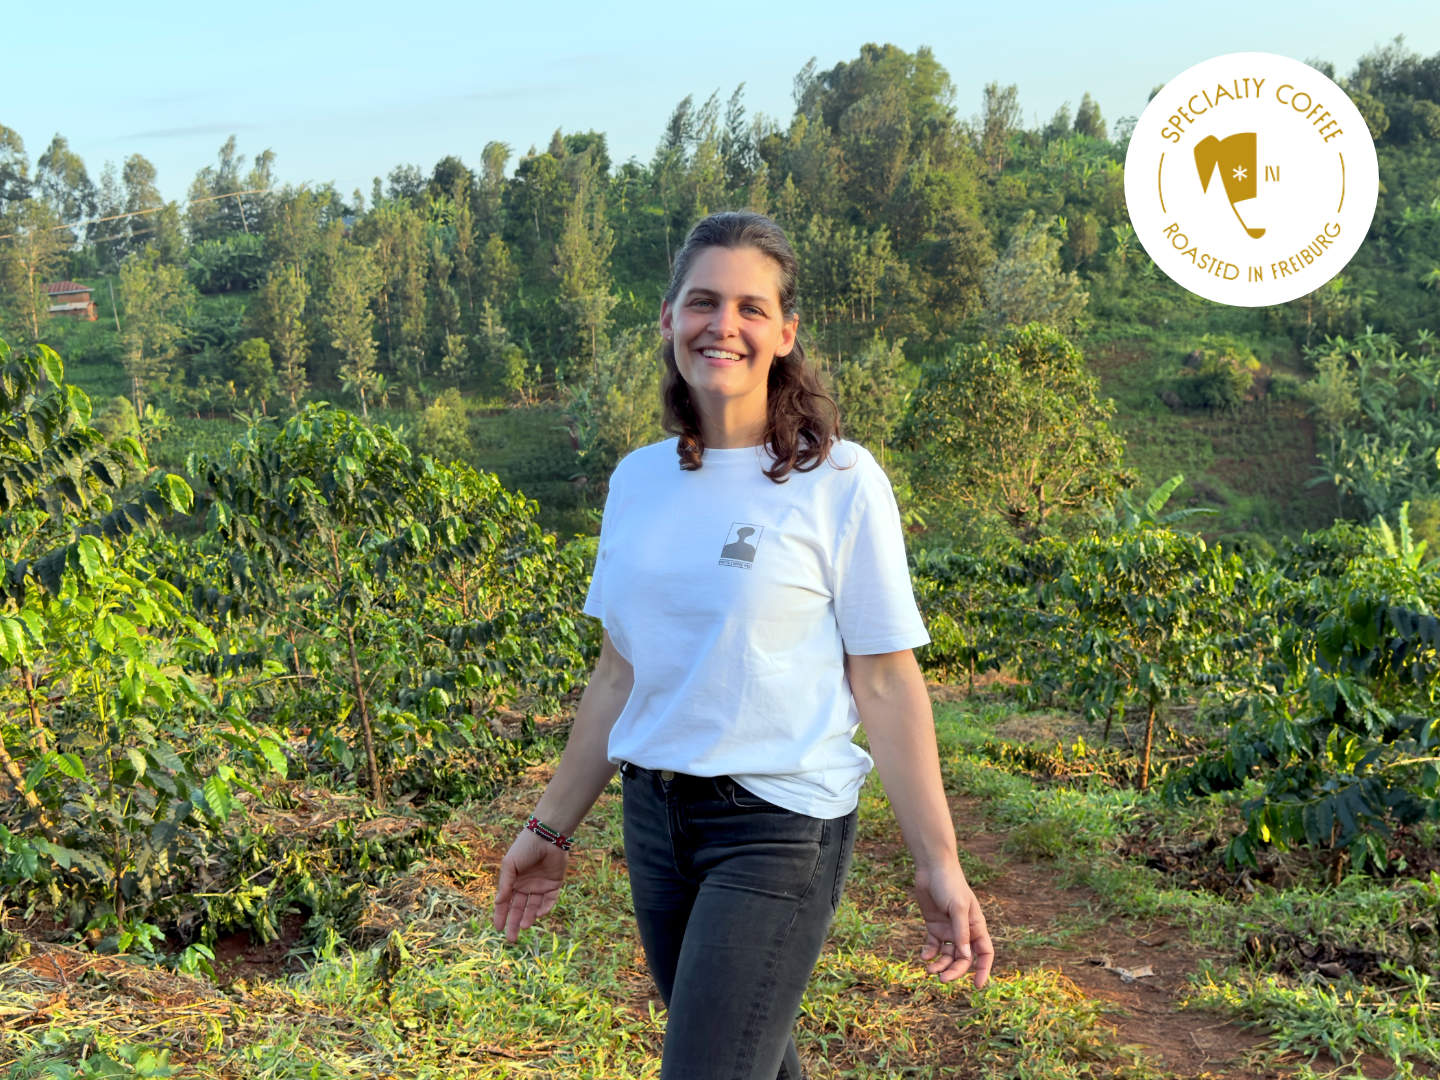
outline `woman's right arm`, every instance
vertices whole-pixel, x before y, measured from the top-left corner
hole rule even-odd
[[[615,647],[607,631],[603,631],[603,641],[599,660],[580,702],[567,744],[555,773],[533,813],[546,825],[568,836],[583,820],[616,771],[617,766],[607,760],[608,739],[612,728],[629,697],[633,684],[633,669]]]
[[[543,824],[566,835],[573,834],[617,769],[607,759],[608,735],[631,693],[634,672],[605,633],[600,659],[582,697],[560,765],[533,813]],[[500,865],[493,923],[514,944],[520,930],[527,928],[554,907],[568,862],[568,852],[522,827]]]

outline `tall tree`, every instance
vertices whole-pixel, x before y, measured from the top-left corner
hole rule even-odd
[[[246,158],[237,153],[237,139],[232,133],[219,149],[216,164],[205,166],[198,171],[189,189],[190,202],[186,210],[186,221],[192,241],[215,239],[233,231],[248,231],[242,224],[242,208],[231,199],[215,199],[209,197],[241,191],[241,172]]]
[[[292,263],[273,266],[259,292],[256,319],[278,360],[277,373],[280,388],[289,398],[292,411],[297,410],[299,398],[308,390],[309,383],[306,364],[309,341],[303,315],[310,290],[308,283],[299,266]]]
[[[367,393],[376,385],[376,344],[373,333],[375,317],[369,306],[380,286],[380,273],[370,250],[357,244],[345,243],[338,250],[324,316],[325,327],[330,334],[332,346],[338,350],[342,358],[340,373],[346,386],[355,392],[360,403],[363,417],[368,419]]]
[[[1039,321],[1057,328],[1063,333],[1071,333],[1084,311],[1089,298],[1074,271],[1063,272],[1060,263],[1060,241],[1052,235],[1046,223],[1038,222],[1033,211],[1028,211],[1015,227],[1005,251],[983,277],[985,323],[992,331]]]
[[[609,315],[617,300],[611,289],[611,277],[608,262],[614,240],[613,232],[605,221],[601,197],[593,192],[595,181],[590,171],[586,169],[565,218],[562,234],[556,247],[554,271],[560,280],[561,304],[571,313],[579,341],[588,347],[592,368],[596,363]]]
[[[753,137],[754,127],[747,119],[742,98],[745,83],[741,82],[736,87],[727,104],[724,127],[721,133],[720,154],[725,170],[727,187],[732,199],[743,199],[752,184],[756,171],[761,164]]]
[[[451,193],[454,210],[453,228],[454,232],[453,273],[459,280],[464,303],[463,312],[466,326],[473,326],[475,309],[474,286],[477,235],[474,208],[473,186],[457,181]]]
[[[184,324],[197,298],[183,268],[161,262],[153,248],[147,248],[143,254],[126,261],[120,272],[120,297],[123,308],[122,361],[132,381],[132,400],[138,416],[144,417],[146,397],[169,378]]]
[[[667,271],[672,261],[672,235],[687,227],[679,208],[678,194],[688,166],[688,148],[693,139],[694,120],[693,97],[689,94],[677,104],[666,124],[650,168],[662,225]]]
[[[25,150],[23,140],[17,131],[0,124],[0,216],[4,215],[30,195],[31,183],[29,172],[29,160]]]
[[[408,200],[388,199],[371,210],[357,229],[357,238],[370,247],[380,276],[377,306],[380,317],[386,366],[390,374],[404,370],[420,373],[424,359],[427,297],[425,287],[428,265],[424,218]]]
[[[500,141],[489,141],[482,150],[482,167],[476,211],[477,234],[503,233],[505,225],[502,209],[505,184],[505,171],[512,152],[510,145]]]
[[[30,331],[32,340],[39,341],[42,323],[48,319],[50,299],[44,285],[55,279],[62,262],[62,255],[67,243],[67,233],[57,227],[60,223],[53,209],[41,200],[32,198],[21,201],[5,219],[15,235],[0,248],[5,274],[6,290],[15,300],[16,315]]]
[[[477,280],[482,301],[498,311],[503,311],[507,300],[511,298],[518,279],[518,274],[508,245],[499,235],[491,233],[480,253]]]
[[[113,161],[107,161],[102,171],[96,194],[96,216],[101,219],[91,224],[87,231],[87,242],[97,246],[102,265],[115,266],[123,252],[122,242],[127,234],[127,221],[119,216],[124,213],[124,196],[118,172]]]
[[[1007,159],[1009,138],[1018,128],[1021,117],[1017,86],[1012,84],[1002,88],[997,82],[986,84],[984,91],[980,151],[993,175],[1001,172]]]
[[[124,212],[132,216],[126,219],[126,239],[119,246],[123,247],[122,255],[140,251],[147,246],[153,246],[162,260],[173,263],[178,261],[182,244],[178,208],[173,204],[167,204],[160,194],[156,183],[157,173],[155,166],[140,154],[133,154],[124,162],[121,175],[125,193]]]
[[[70,149],[67,140],[57,132],[49,146],[37,161],[35,184],[37,195],[51,207],[64,223],[68,224],[95,216],[97,205],[97,193],[80,156]]]
[[[1098,105],[1087,91],[1083,96],[1076,114],[1074,129],[1077,134],[1102,140],[1107,138],[1106,125]]]
[[[337,216],[335,204],[336,198],[333,189],[312,190],[306,187],[296,189],[288,186],[275,195],[268,228],[265,234],[267,252],[277,264],[305,265],[317,244],[322,227],[329,218]]]

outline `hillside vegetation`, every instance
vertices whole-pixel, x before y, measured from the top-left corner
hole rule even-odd
[[[1372,235],[1341,279],[1292,304],[1256,311],[1220,308],[1181,292],[1155,271],[1126,225],[1119,174],[1128,122],[1111,134],[1089,95],[1038,130],[1022,130],[1015,87],[989,86],[977,119],[958,117],[948,76],[927,52],[869,45],[830,71],[802,70],[789,124],[745,115],[740,94],[678,105],[650,163],[612,163],[601,132],[557,133],[544,153],[488,144],[479,167],[396,168],[368,197],[276,185],[268,152],[245,168],[232,139],[196,178],[187,207],[163,203],[142,157],[95,184],[58,137],[32,169],[17,135],[0,127],[0,247],[8,291],[0,386],[0,1063],[18,1077],[463,1075],[654,1076],[660,1027],[630,935],[618,809],[609,795],[581,834],[593,857],[548,925],[509,948],[484,918],[495,860],[560,750],[601,630],[580,614],[606,482],[620,454],[660,436],[654,320],[670,257],[697,215],[736,204],[771,210],[793,235],[805,271],[803,323],[853,437],[871,447],[892,478],[910,540],[911,580],[933,642],[917,652],[938,702],[946,792],[969,829],[967,866],[1002,929],[999,977],[961,1006],[905,971],[906,860],[873,777],[862,804],[863,857],[803,1021],[806,1063],[840,1076],[963,1075],[1236,1075],[1432,1076],[1440,1035],[1432,973],[1440,959],[1440,363],[1431,318],[1440,277],[1440,66],[1394,45],[1364,58],[1343,82],[1377,135],[1384,188]],[[1105,922],[1157,947],[1169,940],[1159,1026],[1109,1020],[1114,980],[1146,978]],[[65,276],[93,286],[97,322],[50,320],[39,284]],[[1226,1033],[1215,1055],[1180,1053],[1192,1014]]]

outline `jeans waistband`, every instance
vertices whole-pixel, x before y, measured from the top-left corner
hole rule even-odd
[[[639,766],[627,761],[621,761],[619,767],[622,776],[637,777],[643,777],[649,779],[660,778],[667,782],[673,781],[678,777],[685,779],[695,779],[683,774],[677,773],[671,770],[652,770]]]

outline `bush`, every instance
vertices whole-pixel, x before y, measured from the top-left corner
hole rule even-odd
[[[1234,408],[1243,402],[1253,387],[1255,374],[1261,367],[1251,348],[1229,335],[1204,335],[1199,346],[1183,358],[1181,369],[1169,387],[1182,405],[1190,408],[1221,409]]]
[[[1271,399],[1278,402],[1286,402],[1298,400],[1300,396],[1301,379],[1288,373],[1278,373],[1271,378],[1268,393]]]
[[[446,462],[468,457],[474,451],[469,433],[467,410],[460,391],[452,387],[441,392],[432,404],[425,409],[419,425],[418,450]]]

